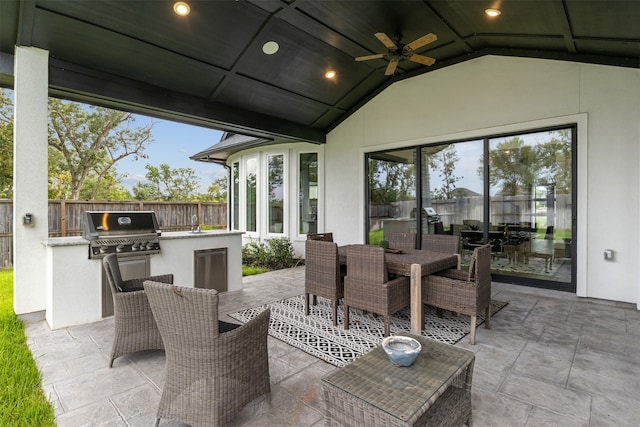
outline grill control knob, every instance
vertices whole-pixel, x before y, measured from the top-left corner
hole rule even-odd
[[[146,245],[146,247],[149,251],[150,250],[154,249],[154,244],[152,242],[148,242]]]
[[[124,250],[124,245],[120,244],[116,246],[116,252],[123,252]]]
[[[131,249],[133,251],[137,251],[141,250],[141,244],[136,242],[132,244]]]
[[[101,245],[99,249],[100,253],[104,253],[103,254],[107,252],[108,250],[108,246],[104,245]]]

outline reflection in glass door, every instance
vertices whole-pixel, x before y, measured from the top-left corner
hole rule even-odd
[[[482,162],[483,141],[479,140],[422,148],[422,201],[425,208],[431,207],[435,217],[428,217],[428,229],[423,222],[423,233],[439,233],[452,234],[460,237],[460,251],[463,256],[463,260],[468,260],[470,254],[475,247],[482,245],[484,234],[484,170]],[[440,232],[439,221],[442,225]]]
[[[572,128],[492,138],[489,141],[490,220],[501,234],[494,242],[492,270],[495,274],[519,277],[522,281],[541,280],[555,282],[562,288],[561,283],[571,284],[572,213]]]
[[[415,217],[416,211],[416,149],[408,148],[406,149],[387,152],[371,153],[367,158],[368,194],[368,232],[367,241],[371,244],[378,244],[382,240],[388,240],[392,246],[399,245],[406,247],[415,247],[417,222]]]
[[[423,234],[440,233],[459,235],[463,266],[468,265],[473,249],[488,242],[492,247],[492,270],[493,280],[574,291],[572,254],[574,217],[573,162],[575,127],[555,129],[399,150],[367,154],[368,228],[367,242],[376,244],[393,232],[413,233],[418,248]]]

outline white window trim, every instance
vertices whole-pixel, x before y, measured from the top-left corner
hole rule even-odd
[[[234,231],[238,231],[242,230],[242,181],[242,158],[238,158],[231,162],[230,185],[230,190],[227,194],[231,194],[231,199],[228,204],[231,214],[229,217],[231,223],[229,228]],[[238,187],[237,191],[238,203],[238,220],[237,227],[234,229],[234,219],[236,208],[234,202],[234,198],[236,197],[234,183],[234,168],[237,164],[238,170]]]
[[[316,224],[318,232],[324,231],[324,223],[325,217],[324,213],[325,207],[324,176],[324,151],[320,149],[307,149],[295,150],[295,165],[291,165],[295,168],[295,188],[296,188],[294,208],[295,225],[295,229],[292,235],[298,240],[306,240],[307,233],[300,233],[302,226],[300,223],[300,206],[299,202],[300,186],[300,155],[312,153],[317,155],[318,167],[317,175],[318,174],[317,182],[318,186],[317,191],[317,211]]]
[[[262,173],[264,176],[264,184],[262,188],[262,194],[264,198],[264,215],[261,215],[264,226],[265,234],[268,237],[282,237],[286,236],[289,225],[289,201],[291,197],[289,193],[289,155],[288,151],[267,151],[263,153],[263,164]],[[283,170],[284,174],[283,179],[283,218],[282,231],[279,233],[274,233],[269,231],[269,184],[269,158],[273,156],[279,156],[283,156]]]
[[[262,200],[263,196],[261,191],[261,187],[260,158],[261,158],[260,153],[256,153],[242,157],[241,163],[243,167],[241,175],[241,190],[240,192],[242,196],[240,204],[240,210],[241,214],[240,221],[241,229],[245,232],[247,237],[258,239],[260,237],[261,223]],[[248,210],[246,196],[247,196],[246,191],[248,171],[247,162],[256,159],[256,230],[252,231],[247,230],[247,216]]]

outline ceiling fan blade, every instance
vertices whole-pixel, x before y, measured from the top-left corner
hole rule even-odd
[[[392,59],[389,63],[386,69],[385,74],[385,75],[389,76],[394,74],[396,69],[399,62],[399,59]]]
[[[414,62],[429,66],[434,64],[437,61],[433,58],[416,54],[409,54],[408,56],[407,54],[407,59]]]
[[[404,51],[407,52],[413,51],[419,48],[436,40],[437,40],[437,36],[432,33],[430,33],[424,36],[423,36],[404,46]]]
[[[380,32],[379,33],[375,33],[375,37],[379,39],[379,41],[383,43],[388,49],[397,49],[397,48],[396,44],[384,33]]]
[[[365,61],[375,59],[383,58],[386,54],[382,53],[380,54],[375,54],[364,56],[356,57],[355,60],[358,61]]]

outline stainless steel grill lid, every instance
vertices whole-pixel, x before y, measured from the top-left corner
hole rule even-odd
[[[99,258],[114,252],[124,255],[136,255],[156,253],[160,252],[159,237],[161,233],[154,211],[86,211],[84,223],[84,238],[89,240],[89,258]]]

